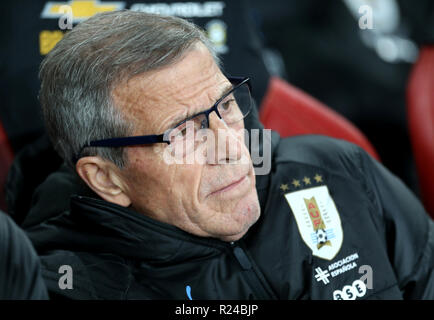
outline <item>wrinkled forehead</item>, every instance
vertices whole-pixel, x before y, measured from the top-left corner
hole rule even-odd
[[[111,93],[115,104],[132,124],[139,134],[161,134],[166,125],[175,119],[185,117],[206,107],[210,107],[213,102],[220,97],[223,88],[227,88],[229,82],[223,74],[206,47],[202,44],[198,44],[184,54],[182,58],[175,63],[160,69],[136,76],[116,86]]]

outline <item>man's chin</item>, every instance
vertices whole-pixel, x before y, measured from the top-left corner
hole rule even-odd
[[[221,240],[226,241],[236,241],[242,238],[248,231],[253,224],[259,219],[260,215],[260,208],[258,199],[256,194],[250,194],[240,201],[238,203],[234,211],[234,223],[239,225],[239,231],[233,234],[220,237]]]
[[[239,234],[228,236],[220,237],[220,240],[226,242],[234,242],[239,240],[246,234],[248,230],[245,230],[245,231]]]

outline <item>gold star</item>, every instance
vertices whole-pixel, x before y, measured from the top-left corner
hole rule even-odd
[[[305,176],[303,180],[306,185],[310,185],[311,183],[310,178],[306,177]]]
[[[300,181],[295,179],[292,181],[292,183],[294,186],[295,187],[300,187]]]
[[[319,183],[322,182],[322,176],[318,174],[316,174],[314,178],[318,184]]]
[[[288,190],[289,189],[288,184],[281,184],[280,187],[281,190],[284,191]]]

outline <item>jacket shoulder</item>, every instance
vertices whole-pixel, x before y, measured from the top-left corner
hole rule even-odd
[[[347,169],[351,172],[356,169],[360,169],[360,154],[362,149],[356,145],[346,141],[319,135],[302,135],[281,139],[274,153],[274,163],[277,165],[290,162],[319,167],[330,170],[337,170],[341,172],[343,167]]]

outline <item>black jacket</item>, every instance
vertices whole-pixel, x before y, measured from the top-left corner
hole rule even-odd
[[[304,136],[282,139],[273,133],[273,160],[271,174],[257,177],[257,186],[262,212],[260,218],[240,241],[227,243],[215,239],[196,237],[172,226],[158,222],[136,212],[101,200],[80,183],[70,170],[63,166],[43,181],[33,194],[31,208],[24,220],[23,225],[41,257],[43,274],[51,296],[78,299],[345,299],[434,299],[434,225],[415,196],[392,174],[356,146],[343,141],[317,136]],[[73,289],[59,289],[59,279],[64,275],[58,271],[61,265],[70,265],[73,272]],[[301,190],[314,191],[314,195],[303,195],[298,203],[287,199]],[[14,182],[19,180],[20,172],[15,168]],[[332,253],[325,259],[320,255],[327,250]],[[314,223],[324,231],[312,229]],[[319,224],[313,221],[320,216]],[[15,198],[10,190],[10,200]],[[319,240],[325,234],[327,239]]]

